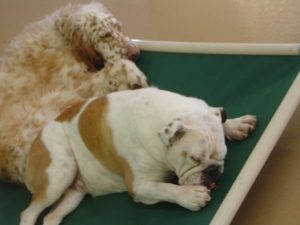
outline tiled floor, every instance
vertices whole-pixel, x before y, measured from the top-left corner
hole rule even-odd
[[[107,6],[123,24],[124,31],[133,38],[164,40],[238,42],[300,42],[300,2],[296,0],[286,0],[282,1],[266,0],[241,1],[235,0],[220,1],[216,0],[207,1],[186,0],[102,0]],[[251,190],[232,223],[234,225],[300,225],[300,165],[300,106],[297,110],[279,141],[260,175]],[[24,25],[37,19],[70,1],[64,0],[41,1],[35,0],[21,1],[17,0],[0,0],[0,52],[4,48],[8,41],[21,30]]]

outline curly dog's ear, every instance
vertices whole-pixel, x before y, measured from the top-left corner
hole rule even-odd
[[[174,143],[178,141],[186,134],[187,130],[186,126],[183,123],[178,117],[177,119],[175,119],[171,122],[165,127],[160,130],[159,133],[158,133],[162,141],[167,147],[171,147]]]

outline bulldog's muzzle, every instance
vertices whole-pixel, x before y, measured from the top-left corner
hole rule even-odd
[[[206,186],[208,189],[214,189],[216,186],[216,184],[220,178],[222,173],[221,171],[222,171],[221,167],[217,165],[210,165],[210,166],[206,168],[206,169],[202,171],[202,175],[201,184],[202,185]]]
[[[189,173],[179,179],[179,184],[184,185],[201,185],[205,186],[209,189],[214,189],[222,174],[223,170],[223,166],[219,165],[215,165],[213,164],[201,171],[194,170],[189,172]]]

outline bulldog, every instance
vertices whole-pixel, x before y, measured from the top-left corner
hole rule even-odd
[[[56,225],[60,223],[63,217],[75,209],[86,194],[97,196],[112,193],[128,191],[134,201],[149,204],[165,201],[178,204],[187,209],[194,211],[201,209],[211,200],[210,191],[215,185],[223,171],[227,148],[225,144],[225,136],[231,139],[243,139],[254,129],[256,121],[255,116],[248,115],[238,118],[225,120],[222,108],[212,107],[202,100],[154,88],[118,92],[81,102],[68,108],[54,121],[46,125],[34,142],[28,155],[25,173],[25,184],[32,194],[32,200],[29,206],[22,212],[20,225],[33,225],[38,215],[47,207],[55,203],[55,207],[44,219],[44,225]],[[177,185],[169,182],[170,173],[175,173],[180,181]]]

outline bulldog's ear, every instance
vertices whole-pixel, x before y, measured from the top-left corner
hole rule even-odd
[[[180,119],[178,118],[176,119],[175,119],[165,127],[163,128],[159,131],[159,135],[162,141],[166,146],[171,147],[175,142],[179,140],[186,134],[187,130],[187,129]]]

